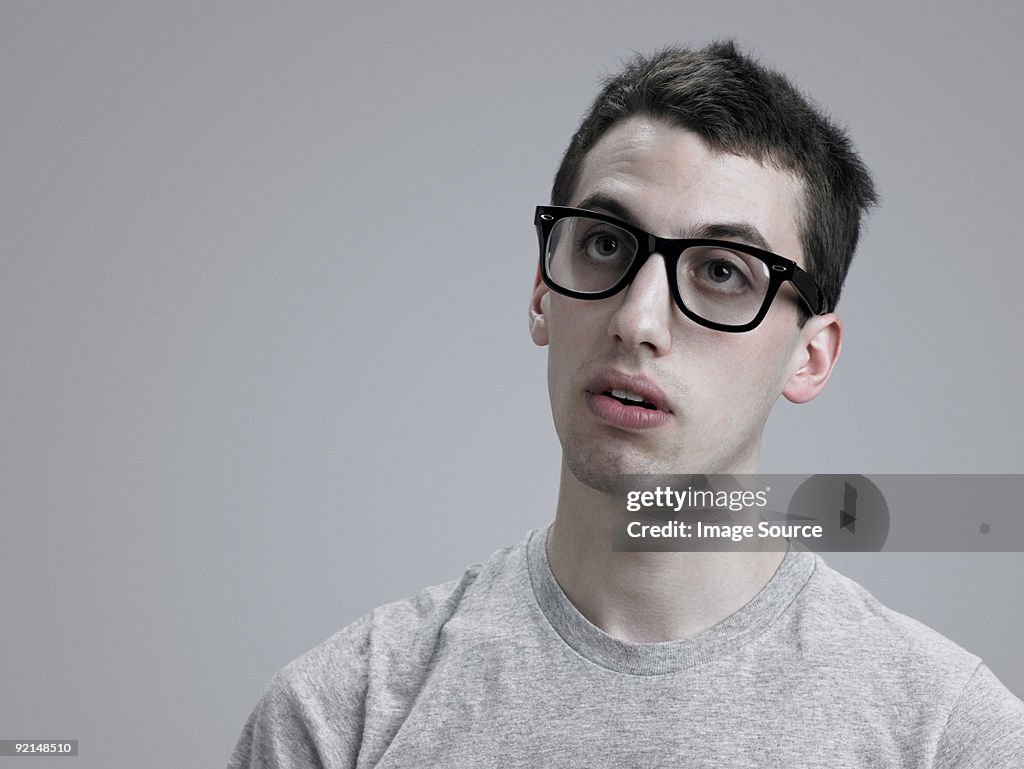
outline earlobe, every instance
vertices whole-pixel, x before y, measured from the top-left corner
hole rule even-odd
[[[793,403],[805,403],[816,397],[824,388],[838,359],[841,348],[842,327],[839,317],[833,313],[811,317],[800,334],[800,345],[794,355],[794,370],[782,392],[783,396]]]
[[[537,346],[546,346],[549,342],[546,311],[545,312],[549,290],[542,281],[539,266],[535,278],[535,284],[529,309],[530,331],[531,337]]]

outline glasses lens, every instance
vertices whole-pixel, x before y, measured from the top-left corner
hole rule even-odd
[[[566,217],[555,222],[550,233],[547,244],[546,265],[548,275],[554,283],[563,288],[582,293],[598,293],[612,288],[627,272],[637,252],[637,241],[631,233],[607,222],[585,217]]]
[[[763,304],[771,280],[767,264],[751,255],[719,246],[696,246],[685,249],[678,263],[678,286],[684,305],[697,315],[709,321],[725,325],[744,325],[755,319]]]

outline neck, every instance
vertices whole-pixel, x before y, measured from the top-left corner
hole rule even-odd
[[[735,552],[616,552],[612,550],[615,497],[589,488],[578,481],[563,463],[556,519],[549,533],[547,550],[552,572],[567,597],[588,620],[613,637],[632,642],[649,643],[685,639],[714,626],[744,606],[768,583],[785,556],[784,542],[767,541],[760,550]]]

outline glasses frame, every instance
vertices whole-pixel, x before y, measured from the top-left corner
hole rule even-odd
[[[660,238],[615,217],[599,212],[563,206],[537,206],[534,221],[537,230],[540,249],[540,270],[543,281],[551,290],[569,297],[586,300],[599,300],[613,296],[630,284],[651,255],[657,253],[663,256],[673,301],[686,317],[701,325],[715,330],[736,333],[752,330],[762,322],[783,283],[791,281],[800,298],[812,315],[822,314],[822,293],[813,277],[791,260],[768,251],[740,242],[716,239],[676,239]],[[768,266],[769,282],[760,310],[750,322],[740,325],[727,325],[705,319],[688,308],[684,302],[678,285],[677,264],[684,250],[693,246],[721,246],[753,256]],[[548,275],[546,255],[549,237],[556,222],[569,217],[586,217],[614,225],[632,234],[636,239],[638,246],[637,254],[620,280],[608,289],[598,292],[578,292],[559,285]]]

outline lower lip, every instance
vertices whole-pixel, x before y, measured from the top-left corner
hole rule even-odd
[[[640,430],[655,428],[665,424],[671,416],[667,412],[638,406],[628,406],[613,398],[602,394],[588,393],[587,402],[590,409],[596,416],[615,427]]]

